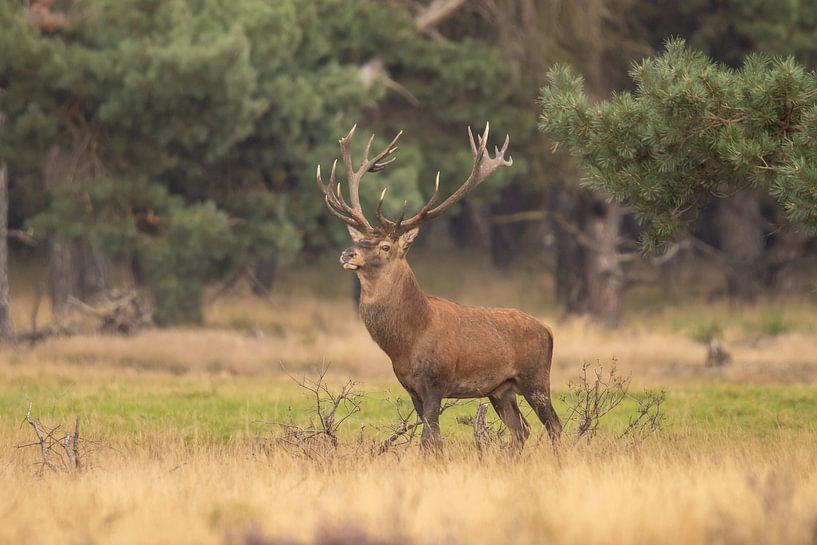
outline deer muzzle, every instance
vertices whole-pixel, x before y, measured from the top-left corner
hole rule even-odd
[[[339,260],[345,270],[355,270],[359,268],[360,264],[353,262],[358,256],[357,251],[353,248],[348,248],[342,252]]]

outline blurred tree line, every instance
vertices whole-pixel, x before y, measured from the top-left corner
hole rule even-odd
[[[457,243],[481,245],[502,268],[532,247],[551,257],[557,296],[569,313],[588,313],[612,324],[617,322],[631,264],[642,259],[631,248],[641,232],[631,211],[600,190],[580,187],[581,169],[567,154],[550,154],[551,140],[537,130],[537,95],[554,63],[568,64],[584,75],[583,91],[593,102],[634,85],[626,75],[632,61],[657,53],[667,35],[680,35],[713,58],[736,67],[753,50],[790,54],[810,69],[817,61],[817,0],[786,2],[697,0],[683,3],[634,0],[577,0],[572,2],[519,0],[5,0],[0,8],[0,187],[8,183],[8,234],[14,252],[33,242],[48,259],[52,307],[58,317],[72,296],[84,301],[109,288],[111,263],[127,263],[136,282],[152,291],[156,321],[161,324],[199,321],[202,289],[209,282],[249,275],[259,293],[272,288],[278,258],[295,254],[312,255],[342,245],[346,235],[326,213],[314,185],[315,164],[328,165],[337,154],[336,140],[356,122],[384,137],[405,128],[399,161],[361,195],[370,211],[383,186],[390,186],[386,208],[393,213],[404,200],[416,206],[429,194],[436,169],[442,170],[443,191],[459,183],[471,164],[463,129],[490,120],[497,133],[510,132],[515,166],[463,203],[447,222]],[[763,290],[783,289],[785,268],[814,252],[815,240],[793,229],[779,229],[785,221],[781,207],[767,194],[750,188],[703,207],[693,237],[724,260],[731,297],[751,300]],[[0,277],[0,324],[3,316],[4,279]],[[5,258],[5,236],[0,236],[0,269]]]

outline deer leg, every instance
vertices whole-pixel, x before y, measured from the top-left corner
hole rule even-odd
[[[562,430],[562,426],[559,418],[552,404],[549,393],[535,390],[531,390],[522,392],[525,398],[531,406],[539,419],[544,424],[553,444],[557,445]]]
[[[409,395],[418,418],[422,418],[423,414],[423,406],[422,399],[414,392],[410,390],[406,390]]]
[[[442,396],[437,394],[429,394],[421,401],[422,405],[422,411],[423,429],[421,437],[421,446],[424,450],[439,451],[442,449],[442,442],[439,424]]]
[[[495,410],[504,424],[511,432],[515,449],[521,449],[530,434],[530,427],[521,412],[517,403],[515,391],[509,390],[499,395],[491,395],[489,398]]]
[[[423,403],[421,398],[414,392],[410,390],[407,390],[413,405],[416,416],[423,421]]]

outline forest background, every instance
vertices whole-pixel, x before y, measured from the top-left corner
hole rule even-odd
[[[792,57],[806,72],[817,63],[817,6],[812,2],[663,2],[634,0],[557,2],[495,0],[434,2],[353,0],[279,1],[81,1],[3,2],[0,66],[0,158],[8,192],[9,256],[21,289],[48,293],[52,315],[60,321],[75,300],[90,303],[114,287],[138,287],[157,324],[201,323],[205,287],[217,285],[229,290],[246,285],[260,297],[270,296],[281,273],[321,267],[347,243],[345,231],[328,215],[314,185],[314,168],[337,157],[336,141],[355,123],[383,139],[404,128],[399,161],[363,191],[370,211],[382,188],[389,186],[386,209],[394,214],[405,199],[414,208],[430,195],[436,170],[441,170],[442,191],[453,191],[470,167],[464,129],[491,121],[495,134],[509,132],[515,167],[494,177],[421,238],[420,255],[448,247],[484,258],[496,271],[533,270],[531,292],[550,291],[542,300],[567,315],[581,314],[609,325],[619,324],[629,293],[653,289],[666,299],[694,297],[752,303],[759,298],[813,293],[817,240],[757,183],[730,184],[713,175],[696,207],[692,228],[662,238],[662,251],[644,254],[644,207],[615,204],[599,184],[580,184],[588,165],[552,148],[561,138],[553,126],[538,130],[542,106],[537,100],[553,66],[567,65],[583,76],[585,97],[594,103],[637,86],[627,72],[644,58],[661,54],[667,37],[679,37],[715,61],[737,69],[752,52]],[[706,270],[705,279],[680,272]],[[24,315],[14,324],[22,331],[29,317]]]

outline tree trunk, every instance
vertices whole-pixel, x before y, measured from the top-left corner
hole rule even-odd
[[[78,280],[78,299],[85,301],[96,295],[110,290],[112,285],[111,278],[111,264],[109,258],[96,250],[85,239],[74,242],[72,249],[76,256],[75,267]]]
[[[72,242],[63,242],[53,237],[49,242],[49,290],[52,307],[52,313],[57,321],[63,319],[69,309],[69,302],[71,297],[87,302],[94,296],[110,289],[111,285],[109,260],[91,247],[84,239]]]
[[[261,297],[265,297],[269,295],[273,288],[277,277],[277,263],[278,265],[277,255],[272,254],[257,260],[254,269],[254,279],[252,287],[252,293],[257,296]]]
[[[523,237],[526,227],[525,223],[520,222],[516,223],[493,223],[489,224],[490,244],[490,253],[492,264],[499,268],[507,268],[511,266],[518,255],[523,241]],[[505,187],[498,202],[493,205],[490,210],[490,216],[510,214],[524,211],[533,207],[532,198],[524,194],[520,184],[512,183]]]
[[[0,343],[14,339],[11,315],[10,302],[8,270],[8,245],[7,241],[8,217],[8,189],[7,168],[5,162],[0,162]]]
[[[569,232],[558,222],[553,222],[555,255],[555,290],[556,300],[565,306],[565,314],[581,314],[585,313],[586,289],[583,273],[585,257],[583,248],[579,243],[574,235]],[[564,187],[560,187],[556,192],[553,202],[555,209],[551,211],[567,220],[575,222],[577,228],[581,229],[580,206],[578,195],[574,192]]]
[[[71,296],[85,302],[96,294],[109,290],[111,286],[110,263],[109,259],[90,245],[86,240],[80,239],[65,241],[52,238],[48,244],[49,266],[49,291],[51,299],[52,313],[57,321],[64,318]],[[46,155],[42,169],[43,179],[47,190],[52,191],[61,184],[70,183],[69,171],[70,163],[68,156],[59,146],[52,146]]]
[[[817,237],[790,225],[781,207],[775,205],[771,211],[772,233],[766,233],[765,241],[763,281],[765,290],[776,295],[781,294],[795,295],[805,290],[813,289],[815,273],[815,263],[817,263]]]
[[[458,247],[463,247],[467,246],[484,249],[489,252],[491,241],[491,225],[486,210],[473,204],[466,200],[460,203],[461,209],[459,214],[449,219],[448,224],[449,232]]]
[[[71,296],[76,297],[78,290],[78,280],[75,274],[76,270],[72,263],[72,254],[69,244],[53,238],[49,240],[48,253],[49,292],[51,303],[52,316],[56,322],[61,322],[67,313]]]
[[[587,309],[593,318],[610,327],[617,326],[621,316],[624,281],[618,248],[620,237],[621,209],[619,204],[598,202],[587,224],[585,232],[589,238],[589,245],[586,249],[586,265],[585,272],[587,295]]]
[[[763,269],[761,261],[764,253],[764,227],[765,221],[762,215],[758,197],[753,190],[743,190],[731,197],[718,202],[715,219],[720,249],[724,254],[727,264],[727,290],[731,299],[747,302],[752,302],[761,294],[763,286]]]

